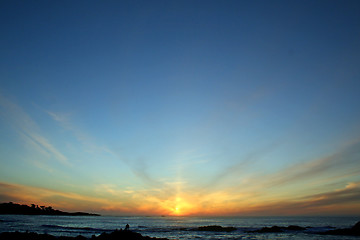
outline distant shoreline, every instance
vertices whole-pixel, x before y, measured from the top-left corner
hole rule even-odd
[[[32,206],[18,204],[16,203],[8,202],[10,203],[1,203],[0,206],[0,215],[45,215],[66,216],[101,216],[98,214],[82,212],[66,212],[54,209],[50,206],[40,206],[33,204],[30,205]]]

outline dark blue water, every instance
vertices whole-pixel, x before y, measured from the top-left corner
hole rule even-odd
[[[126,223],[130,225],[130,229],[145,235],[153,237],[165,237],[171,239],[254,239],[262,240],[263,239],[325,239],[359,239],[359,237],[339,236],[328,236],[315,234],[319,232],[337,228],[347,228],[353,226],[356,222],[360,221],[360,217],[212,217],[214,218],[206,217],[109,217],[105,216],[97,217],[93,217],[83,216],[79,217],[73,216],[34,216],[12,215],[0,215],[0,232],[17,231],[29,231],[41,233],[46,233],[58,236],[73,236],[82,235],[88,237],[117,229],[125,228]],[[303,227],[312,226],[305,231],[294,231],[283,233],[248,233],[247,231],[255,230],[264,227],[270,227],[275,225],[282,226],[297,225]],[[224,227],[234,227],[238,230],[229,233],[225,232],[211,232],[191,231],[188,229],[210,225],[220,225]]]

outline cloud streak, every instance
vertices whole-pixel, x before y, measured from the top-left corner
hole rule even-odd
[[[360,153],[360,141],[356,140],[348,144],[342,149],[328,156],[310,161],[303,163],[299,163],[284,169],[275,174],[270,177],[267,182],[266,187],[272,187],[281,185],[285,185],[316,177],[321,176],[331,171],[335,171],[339,174],[343,174],[343,171],[348,168],[352,170],[356,169],[360,169],[358,165],[358,157]]]
[[[309,195],[304,197],[300,199],[293,199],[285,201],[281,201],[267,205],[259,206],[257,212],[265,213],[270,215],[277,213],[298,215],[298,214],[302,215],[325,214],[329,215],[334,214],[345,214],[356,215],[360,214],[360,201],[359,203],[360,195],[360,185],[359,181],[354,183],[350,183],[344,188],[317,194]]]
[[[67,166],[71,166],[70,162],[69,162],[67,157],[58,150],[47,138],[42,135],[39,127],[36,123],[20,106],[1,95],[0,96],[0,105],[2,109],[1,113],[8,121],[18,133],[21,136],[23,140],[35,147],[41,154],[49,155],[53,157],[62,164]]]
[[[71,114],[67,113],[62,113],[50,111],[42,110],[47,114],[64,129],[67,131],[71,132],[78,142],[85,146],[85,150],[88,152],[103,152],[112,153],[108,148],[104,146],[100,146],[94,142],[93,138],[85,132],[81,130],[71,122]]]

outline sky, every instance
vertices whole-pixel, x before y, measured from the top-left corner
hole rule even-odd
[[[0,0],[0,201],[44,205],[67,211],[86,211],[109,215],[248,216],[281,215],[360,215],[360,2],[347,0],[241,1],[184,0],[180,1],[92,1],[45,0],[15,1]]]

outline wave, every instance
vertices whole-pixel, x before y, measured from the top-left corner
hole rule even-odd
[[[7,223],[18,222],[18,220],[12,220],[8,219],[4,220],[5,219],[0,219],[0,222],[3,223]]]
[[[115,230],[113,229],[105,229],[101,228],[83,227],[74,227],[66,226],[52,225],[44,224],[46,225],[42,225],[41,227],[49,229],[55,229],[72,230],[80,230],[84,231],[99,232],[110,232]]]
[[[310,233],[318,233],[325,232],[336,229],[336,227],[330,226],[324,226],[322,227],[307,227],[307,230],[306,228],[305,232]]]
[[[44,229],[53,230],[73,231],[84,232],[111,232],[115,230],[115,229],[94,228],[92,227],[81,227],[65,226],[57,225],[45,224],[40,226]],[[148,227],[146,226],[140,225],[134,228],[135,231],[161,233],[176,231],[187,231],[192,230],[189,228],[181,228],[161,227],[157,227],[159,228],[153,227]]]

